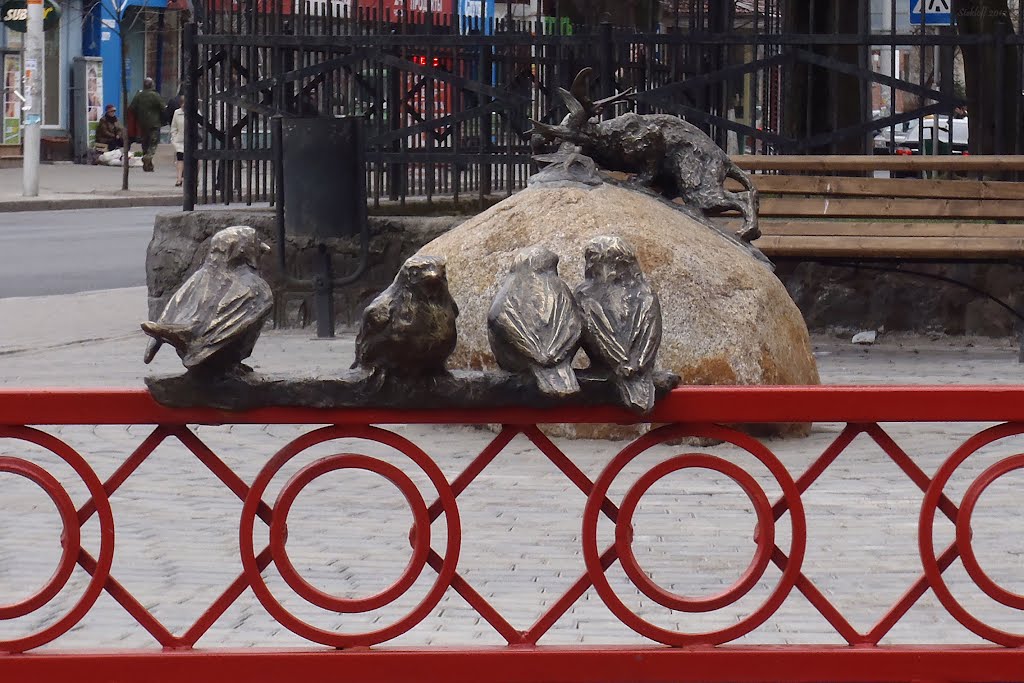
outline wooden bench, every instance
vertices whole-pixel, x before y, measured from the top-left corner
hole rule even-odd
[[[753,177],[761,193],[760,208],[762,238],[755,243],[771,258],[800,259],[869,259],[923,261],[1010,261],[1024,258],[1024,183],[959,180],[932,180],[763,175]]]
[[[987,297],[1024,322],[1024,313],[990,293],[953,278],[905,268],[904,263],[949,263],[982,262],[1024,264],[1024,183],[977,180],[934,180],[795,175],[752,175],[760,194],[760,225],[763,236],[754,243],[773,261],[812,261],[858,268],[893,271],[953,283]],[[852,160],[844,157],[838,165],[846,170],[860,170],[871,165],[870,159]],[[1024,157],[1013,157],[995,164],[1001,170],[1019,170],[1024,167]],[[987,167],[980,156],[970,160],[971,171]],[[1024,363],[1024,324],[1021,328],[1021,359]],[[899,166],[897,159],[884,158],[888,168]],[[773,162],[757,162],[756,167],[771,167]],[[728,219],[739,228],[740,219]],[[948,157],[931,161],[944,164]]]

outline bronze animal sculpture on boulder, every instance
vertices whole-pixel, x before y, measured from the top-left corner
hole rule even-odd
[[[591,71],[588,67],[575,78],[571,93],[559,87],[559,93],[569,110],[569,115],[557,126],[534,122],[534,136],[544,141],[559,141],[579,146],[581,153],[592,158],[604,169],[637,174],[640,184],[657,187],[669,199],[679,198],[688,206],[708,214],[737,209],[743,216],[744,222],[738,236],[747,243],[761,237],[758,225],[758,193],[749,178],[712,139],[697,127],[674,115],[627,113],[603,122],[597,118],[608,105],[634,96],[628,92],[596,102],[590,100],[587,86]],[[745,191],[735,192],[724,189],[726,178],[737,180]]]
[[[149,364],[163,343],[168,343],[176,349],[189,372],[211,377],[251,370],[241,362],[250,356],[273,306],[273,291],[257,270],[259,256],[270,251],[270,247],[259,240],[255,230],[246,226],[233,226],[220,231],[211,238],[209,251],[203,264],[171,297],[157,321],[142,323],[142,328],[151,338],[143,360]]]

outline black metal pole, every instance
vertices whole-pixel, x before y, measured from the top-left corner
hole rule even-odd
[[[492,113],[488,111],[481,117],[480,152],[482,157],[479,193],[481,201],[492,192],[492,162],[489,156],[491,151],[492,125]],[[486,38],[482,42],[480,57],[480,81],[488,85],[497,85],[493,82],[492,45]],[[490,103],[490,96],[481,94],[480,101]]]
[[[183,211],[194,211],[197,200],[197,170],[196,149],[198,141],[198,105],[197,66],[196,22],[191,22],[185,25],[184,36],[185,118],[183,172]]]
[[[286,268],[285,241],[285,197],[284,190],[285,178],[283,156],[283,128],[281,116],[276,116],[271,119],[272,131],[272,151],[274,167],[275,186],[274,190],[275,204],[275,214],[277,231],[278,263],[282,282],[288,281],[288,276]]]
[[[994,101],[994,127],[996,134],[996,148],[994,152],[998,154],[1004,154],[1011,150],[1007,150],[1005,141],[1006,137],[1004,109],[1005,103],[1005,94],[1003,84],[1005,71],[1006,25],[1000,20],[996,25],[994,37],[995,61],[995,68],[994,81],[996,85]],[[1013,125],[1019,125],[1017,121]]]
[[[333,338],[335,334],[335,317],[333,293],[333,272],[331,255],[326,245],[322,243],[317,245],[314,267],[313,285],[314,295],[314,308],[316,313],[317,333],[317,338]]]
[[[612,22],[606,18],[600,24],[600,92],[603,99],[615,95],[614,73],[615,67],[613,33]]]

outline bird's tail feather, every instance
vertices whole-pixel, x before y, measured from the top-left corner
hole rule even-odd
[[[630,410],[644,414],[648,413],[653,409],[656,397],[654,381],[650,376],[632,376],[634,377],[620,378],[617,382],[617,386],[620,397],[625,407]]]
[[[144,363],[147,364],[151,363],[163,342],[158,338],[152,338],[149,342],[144,357]]]
[[[184,349],[192,338],[192,332],[190,326],[149,322],[145,322],[140,325],[145,332],[159,342],[167,343],[179,350]]]
[[[566,396],[580,392],[580,386],[570,363],[567,361],[554,367],[549,368],[541,367],[534,367],[533,372],[539,390],[546,395],[557,396]]]

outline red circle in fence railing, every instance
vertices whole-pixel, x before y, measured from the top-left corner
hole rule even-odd
[[[703,454],[686,454],[664,461],[640,477],[624,496],[616,522],[615,533],[618,557],[626,574],[641,592],[660,604],[671,609],[692,613],[713,611],[735,603],[748,593],[762,576],[770,560],[775,541],[775,531],[771,505],[763,491],[754,478],[735,464],[717,457]],[[658,586],[640,567],[632,550],[632,520],[640,499],[654,483],[671,473],[688,468],[697,468],[714,470],[732,479],[744,490],[753,505],[757,518],[756,551],[749,566],[735,583],[719,594],[702,598],[682,596]]]
[[[82,456],[64,442],[50,435],[35,429],[24,427],[0,427],[0,438],[16,439],[37,445],[52,452],[66,462],[84,482],[90,494],[98,515],[100,535],[100,550],[92,576],[83,594],[69,612],[49,626],[29,635],[9,640],[0,640],[0,652],[24,652],[52,641],[68,631],[86,615],[101,593],[108,578],[114,551],[114,528],[112,510],[102,483]],[[80,521],[77,511],[72,509],[70,517],[62,509],[61,516],[65,524],[64,555],[70,552],[75,561],[79,561],[82,550],[80,542]],[[63,571],[65,560],[63,555],[58,573]],[[66,496],[63,488],[54,480],[54,484]],[[58,503],[58,510],[66,503]],[[62,588],[67,579],[60,582]],[[52,591],[52,586],[45,587]]]
[[[667,425],[652,431],[636,440],[620,452],[603,470],[588,498],[583,517],[582,548],[589,578],[607,607],[625,624],[641,635],[670,646],[715,645],[734,640],[754,630],[778,610],[795,585],[800,573],[806,547],[806,522],[798,488],[787,470],[770,449],[751,437],[727,428],[716,426]],[[792,534],[790,552],[778,585],[765,602],[746,618],[726,628],[706,633],[686,633],[662,628],[645,620],[631,610],[614,592],[602,566],[597,535],[597,527],[602,505],[615,478],[633,459],[654,446],[687,437],[702,437],[730,443],[750,453],[768,469],[780,485],[790,515]],[[778,547],[772,544],[772,552]]]
[[[333,426],[319,429],[301,436],[289,443],[270,459],[257,476],[244,501],[240,524],[240,551],[244,574],[259,601],[278,622],[301,637],[335,648],[371,646],[398,637],[423,620],[443,597],[455,575],[461,543],[461,525],[455,495],[440,469],[425,452],[408,440],[390,431],[368,426]],[[446,550],[435,583],[412,611],[391,625],[367,633],[341,633],[319,628],[300,619],[287,610],[272,594],[262,576],[256,557],[253,538],[255,520],[263,495],[274,476],[296,455],[318,444],[344,438],[362,439],[389,446],[410,459],[423,470],[438,494],[447,524]],[[412,539],[414,553],[419,540],[417,536]]]
[[[365,456],[346,454],[327,457],[308,465],[293,476],[280,492],[274,507],[274,514],[270,530],[270,542],[274,561],[282,577],[295,592],[309,602],[323,609],[341,613],[365,612],[378,609],[392,602],[412,587],[425,566],[430,546],[430,522],[426,504],[412,480],[398,468],[386,462]],[[316,588],[298,574],[286,551],[287,529],[287,517],[294,501],[303,488],[316,478],[338,469],[360,469],[376,473],[395,484],[407,500],[413,513],[413,524],[411,536],[413,547],[412,557],[399,579],[387,589],[369,597],[356,599],[337,597]]]
[[[969,613],[954,596],[943,578],[935,550],[933,536],[934,520],[945,486],[960,465],[969,457],[982,448],[996,441],[1024,433],[1024,424],[1004,424],[989,428],[969,438],[940,466],[926,492],[922,504],[919,522],[918,539],[920,554],[925,574],[930,586],[947,611],[961,624],[986,640],[1009,647],[1024,646],[1024,635],[1011,633],[986,624]],[[969,520],[978,496],[997,477],[1023,465],[1009,467],[1003,463],[1014,462],[1023,455],[1015,455],[1000,462],[986,470],[969,488],[964,498],[963,507],[956,515],[957,529],[956,546],[972,579],[978,581],[978,575],[989,579],[973,559],[976,571],[972,572],[970,564],[974,557],[970,545]],[[996,595],[1005,591],[990,581],[988,587],[996,589]],[[987,591],[983,582],[978,586],[993,598],[1007,604]],[[1004,597],[1017,595],[1006,591]]]
[[[56,507],[61,519],[63,530],[61,535],[62,553],[57,569],[43,587],[33,595],[19,602],[8,605],[0,605],[0,620],[10,620],[29,614],[47,603],[57,595],[67,583],[76,565],[80,543],[80,528],[75,507],[66,491],[54,477],[34,463],[19,458],[0,456],[0,471],[23,477],[37,484],[50,498]]]
[[[990,467],[973,482],[966,492],[962,501],[956,524],[956,538],[962,561],[967,572],[982,591],[994,600],[1017,610],[1024,610],[1024,596],[1005,589],[998,585],[984,572],[978,561],[972,545],[971,520],[979,497],[987,487],[1000,477],[1013,471],[1024,468],[1024,455],[1017,455],[1001,461]]]

